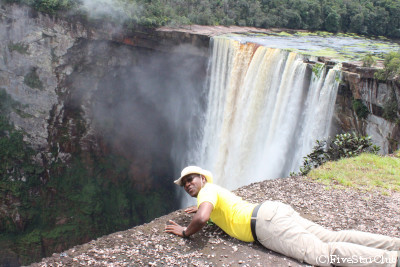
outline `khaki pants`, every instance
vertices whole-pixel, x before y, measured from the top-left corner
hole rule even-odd
[[[256,233],[258,241],[267,248],[274,251],[306,263],[319,266],[328,266],[332,265],[339,266],[396,266],[397,256],[400,249],[400,239],[386,236],[357,231],[330,231],[310,221],[303,218],[289,206],[280,202],[266,201],[261,206],[257,214],[256,227]]]

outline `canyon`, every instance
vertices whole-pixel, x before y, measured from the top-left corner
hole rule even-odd
[[[180,196],[176,194],[172,182],[187,161],[183,156],[190,147],[198,132],[194,131],[196,125],[201,125],[200,111],[204,111],[207,105],[205,94],[210,51],[210,38],[229,33],[280,33],[281,29],[260,29],[245,27],[202,26],[194,25],[179,28],[137,29],[133,31],[108,23],[88,22],[78,19],[55,17],[35,12],[25,7],[14,5],[2,5],[0,11],[0,72],[1,112],[11,126],[3,128],[0,136],[16,147],[2,146],[2,151],[26,153],[12,158],[2,172],[0,188],[0,257],[4,264],[25,264],[64,250],[78,243],[85,243],[99,236],[138,225],[177,209],[180,204]],[[372,136],[373,143],[381,147],[380,153],[389,154],[400,148],[400,125],[399,121],[400,87],[398,81],[380,81],[374,78],[376,68],[362,67],[362,62],[343,62],[332,121],[333,127],[332,133],[353,131],[359,134]],[[318,57],[315,61],[305,60],[309,73],[318,62],[331,70],[337,63],[332,58]],[[360,106],[367,108],[367,116],[362,116],[358,111]],[[10,139],[14,132],[17,139]],[[28,160],[19,162],[24,156]]]

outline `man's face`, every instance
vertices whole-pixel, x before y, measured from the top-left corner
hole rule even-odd
[[[182,178],[182,185],[187,193],[191,196],[196,198],[200,190],[205,183],[206,181],[204,177],[199,175],[200,174],[191,174]]]

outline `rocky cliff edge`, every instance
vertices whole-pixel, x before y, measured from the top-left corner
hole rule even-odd
[[[149,223],[99,238],[86,244],[80,245],[63,252],[44,259],[39,263],[35,263],[30,266],[167,266],[307,266],[305,264],[278,254],[264,248],[256,243],[247,243],[239,241],[228,236],[217,227],[208,225],[187,240],[164,232],[164,227],[168,220],[173,220],[183,225],[187,225],[192,217],[180,210],[154,220]],[[379,192],[365,191],[328,187],[304,177],[291,177],[260,182],[243,187],[235,191],[239,195],[250,202],[257,203],[266,200],[278,200],[291,205],[305,217],[332,230],[352,229],[393,236],[400,237],[400,193],[396,192],[389,195],[383,195]]]

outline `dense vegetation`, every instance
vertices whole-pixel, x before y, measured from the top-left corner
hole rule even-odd
[[[336,161],[340,159],[345,158],[353,157],[365,152],[369,152],[375,154],[381,149],[371,143],[371,137],[361,136],[357,134],[345,133],[343,134],[338,134],[331,140],[317,140],[315,145],[311,153],[304,157],[303,166],[300,167],[299,175],[306,175],[313,169],[327,162],[332,161]]]
[[[375,74],[375,78],[382,80],[399,80],[400,78],[400,51],[394,52],[396,51],[393,51],[387,54],[386,55],[384,61],[384,69],[380,70],[378,70]]]
[[[275,27],[296,29],[321,30],[332,32],[349,32],[366,35],[377,36],[400,37],[400,2],[396,0],[234,0],[158,0],[154,1],[144,0],[115,0],[107,9],[114,8],[116,12],[120,12],[114,19],[124,17],[127,24],[131,26],[140,25],[149,26],[193,24],[212,25],[228,25],[251,26],[267,28]],[[53,13],[68,10],[83,11],[79,8],[90,0],[2,0],[8,2],[14,2],[27,4],[42,12]],[[111,11],[107,10],[103,18],[112,18]]]
[[[19,204],[15,208],[14,213],[17,213],[19,217],[28,218],[35,216],[29,211],[34,201],[34,193],[29,190],[37,187],[40,183],[40,177],[44,169],[36,164],[32,158],[35,154],[33,149],[28,146],[23,140],[23,133],[15,128],[9,122],[8,117],[10,110],[18,108],[18,103],[12,100],[12,98],[6,93],[4,89],[0,89],[0,203],[8,201],[12,199],[18,199]],[[14,232],[26,227],[11,219],[10,217],[5,220],[0,220],[0,232]]]

